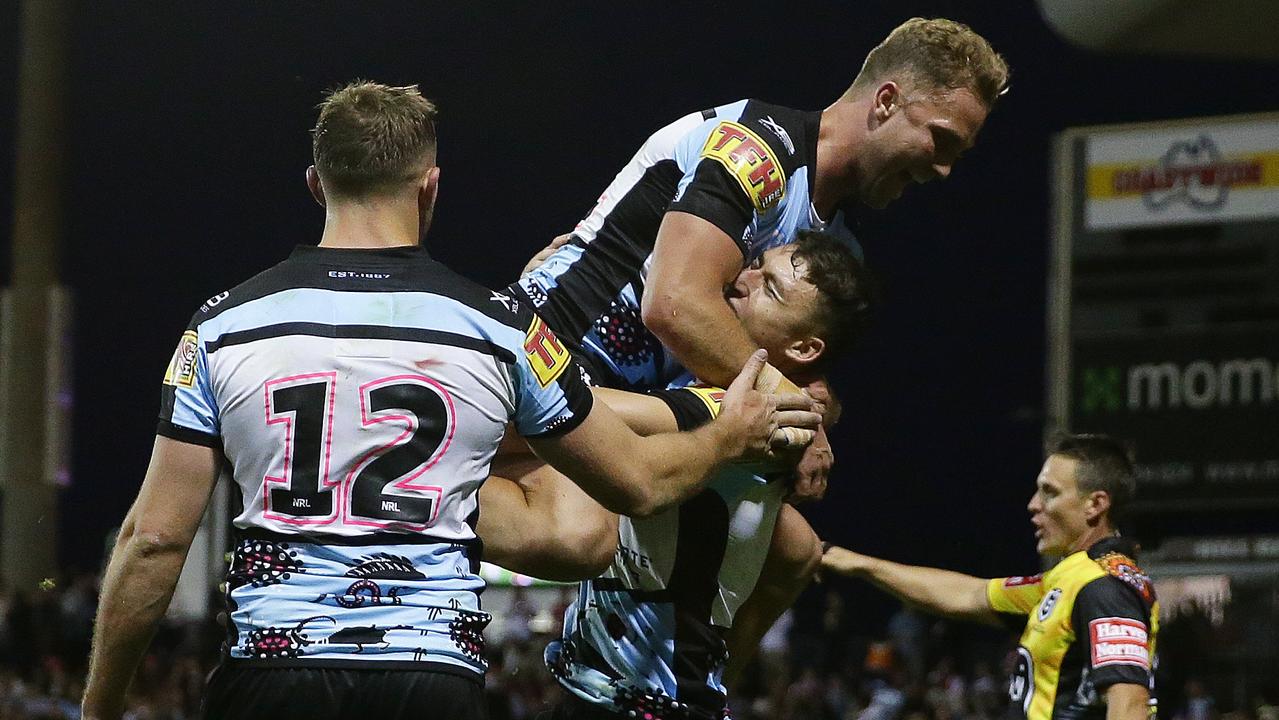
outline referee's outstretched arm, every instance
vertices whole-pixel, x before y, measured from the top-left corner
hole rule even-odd
[[[990,606],[986,591],[988,580],[944,569],[907,565],[865,555],[832,545],[822,558],[822,571],[866,580],[903,601],[939,615],[994,625],[1001,625],[997,615]]]

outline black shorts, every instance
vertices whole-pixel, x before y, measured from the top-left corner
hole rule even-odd
[[[210,676],[202,706],[201,718],[208,720],[348,720],[354,718],[375,718],[379,720],[485,720],[488,716],[482,680],[458,674],[419,670],[312,668],[264,668],[222,663]]]

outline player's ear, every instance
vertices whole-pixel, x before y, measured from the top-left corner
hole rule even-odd
[[[1086,499],[1084,507],[1086,519],[1090,521],[1094,521],[1109,512],[1111,501],[1109,493],[1101,490],[1091,491]]]
[[[418,189],[418,201],[419,209],[426,212],[430,212],[433,208],[437,199],[440,173],[440,167],[434,166],[426,173],[421,182]]]
[[[419,242],[424,241],[433,217],[433,210],[438,197],[438,193],[440,169],[436,165],[426,173],[418,187],[419,233]]]
[[[317,170],[313,164],[307,168],[305,175],[307,185],[313,197],[322,208],[326,206],[323,188]]]
[[[799,365],[810,365],[818,360],[822,355],[825,349],[825,341],[815,336],[809,336],[792,342],[785,350],[785,354],[792,363]]]
[[[902,103],[900,86],[892,81],[886,81],[879,86],[874,97],[873,110],[876,120],[881,124],[900,108]]]

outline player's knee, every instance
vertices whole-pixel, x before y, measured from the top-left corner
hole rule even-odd
[[[806,584],[815,577],[821,565],[822,549],[821,543],[815,532],[804,518],[792,506],[783,506],[774,534],[767,562],[767,569],[770,576],[790,582]]]

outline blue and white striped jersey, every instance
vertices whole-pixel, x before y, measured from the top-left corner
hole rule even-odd
[[[721,718],[726,711],[726,693],[721,677],[728,657],[724,636],[739,608],[755,587],[769,549],[778,513],[788,488],[785,482],[770,482],[747,468],[730,466],[721,470],[706,490],[678,507],[648,518],[619,517],[618,551],[610,568],[600,577],[580,584],[576,599],[565,612],[563,638],[547,646],[545,662],[565,689],[587,702],[628,717]],[[723,390],[693,386],[678,393],[661,393],[685,428],[707,420],[718,410]]]
[[[685,370],[641,322],[640,303],[659,227],[666,211],[687,212],[713,223],[738,243],[744,267],[769,248],[794,241],[798,230],[811,229],[839,233],[856,246],[841,217],[828,223],[818,216],[811,203],[820,112],[802,112],[753,100],[742,100],[680,118],[653,134],[601,195],[593,211],[572,231],[573,240],[509,288],[512,294],[533,304],[561,336],[585,354],[597,384],[639,390],[664,387]]]
[[[231,626],[227,652],[234,662],[350,666],[425,667],[470,674],[483,672],[482,631],[489,617],[479,609],[478,493],[508,421],[527,437],[570,431],[590,412],[592,397],[568,351],[530,307],[502,294],[483,289],[432,261],[420,247],[368,250],[298,247],[286,261],[200,306],[164,375],[160,435],[221,448],[242,502],[233,523],[236,539],[226,590]]]

